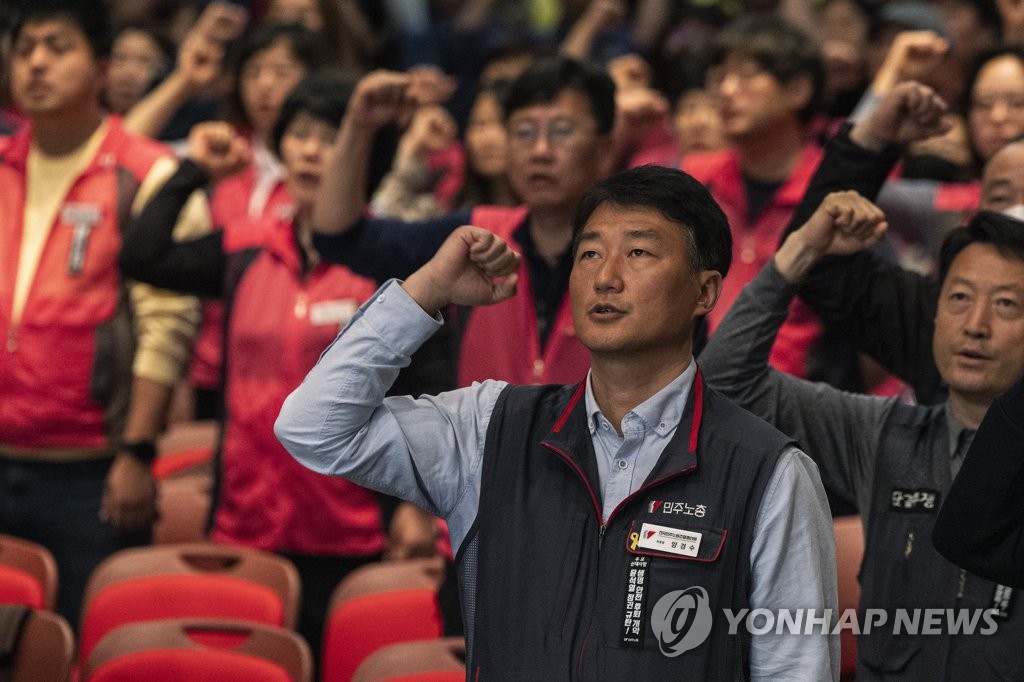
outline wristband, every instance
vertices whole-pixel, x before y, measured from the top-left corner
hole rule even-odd
[[[119,448],[121,452],[125,452],[129,454],[139,461],[148,465],[157,457],[157,451],[155,442],[151,440],[143,440],[139,441],[122,442]]]

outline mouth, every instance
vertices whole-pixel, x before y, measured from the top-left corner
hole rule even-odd
[[[49,87],[45,82],[39,81],[32,81],[27,86],[24,91],[27,96],[33,98],[44,96],[48,93]]]
[[[990,360],[989,356],[984,354],[979,351],[972,349],[963,349],[957,352],[957,356],[963,359],[973,362],[980,362]]]
[[[626,314],[626,311],[607,303],[596,303],[589,308],[587,312],[591,317],[595,317],[599,319],[616,317],[621,316]]]
[[[319,174],[308,172],[298,172],[293,175],[294,180],[298,183],[305,186],[314,186],[319,185],[321,178]]]
[[[558,180],[550,174],[542,173],[535,173],[527,176],[527,183],[535,185],[539,184],[546,185],[555,184]]]

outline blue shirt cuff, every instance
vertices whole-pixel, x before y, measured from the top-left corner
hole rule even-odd
[[[403,289],[399,280],[391,279],[384,283],[361,308],[361,315],[364,322],[372,327],[386,346],[399,354],[411,355],[444,324],[440,312],[435,316],[428,315]]]

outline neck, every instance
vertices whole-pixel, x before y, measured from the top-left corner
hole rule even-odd
[[[973,400],[956,392],[950,391],[948,399],[948,405],[953,415],[965,428],[974,429],[978,428],[988,409],[992,402],[981,402]]]
[[[764,182],[781,182],[787,179],[795,167],[804,147],[803,130],[795,123],[787,121],[767,130],[758,131],[756,134],[734,141],[740,156],[740,166],[744,174],[753,179]]]
[[[519,202],[512,189],[510,184],[503,174],[501,178],[491,179],[492,197],[495,205],[502,206],[516,206]]]
[[[313,234],[310,224],[310,218],[311,208],[299,206],[296,210],[296,214],[293,221],[293,232],[295,240],[301,251],[305,254],[304,265],[304,269],[306,273],[310,272],[320,261],[320,257],[313,245]]]
[[[104,121],[105,116],[101,110],[97,108],[84,115],[78,114],[72,116],[52,115],[33,117],[32,122],[32,138],[36,147],[48,156],[58,156],[68,154],[78,149],[87,142]]]
[[[530,211],[530,233],[533,243],[542,259],[549,265],[553,265],[570,247],[572,237],[571,216],[562,211],[545,211]]]
[[[674,348],[670,358],[667,352],[658,358],[644,357],[602,357],[598,354],[591,353],[591,381],[594,398],[602,413],[621,436],[621,422],[626,414],[651,397],[681,375],[691,362],[690,345],[685,343],[685,354]]]

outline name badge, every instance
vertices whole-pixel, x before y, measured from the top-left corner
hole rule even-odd
[[[1002,620],[1006,620],[1010,617],[1014,594],[1014,588],[1003,585],[996,585],[993,596],[992,605],[990,608],[994,611],[994,617]]]
[[[941,499],[941,494],[938,490],[924,489],[909,490],[903,489],[892,489],[890,497],[890,511],[936,513],[940,505]]]
[[[87,247],[91,231],[102,220],[102,212],[100,206],[91,204],[67,203],[61,211],[61,219],[72,226],[72,235],[67,267],[69,274],[77,275],[83,270]]]
[[[331,324],[342,325],[347,324],[356,312],[358,308],[356,301],[352,299],[323,301],[310,304],[309,312],[310,323],[314,326],[319,326]]]
[[[684,556],[697,557],[702,537],[701,533],[652,524],[644,523],[639,533],[639,537],[636,543],[636,547]]]

